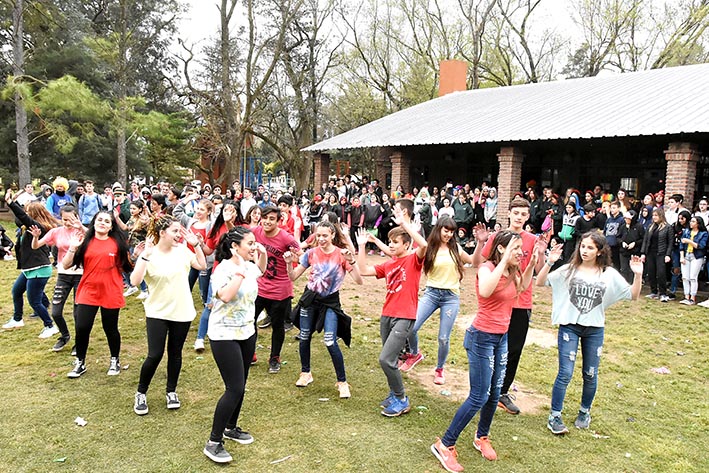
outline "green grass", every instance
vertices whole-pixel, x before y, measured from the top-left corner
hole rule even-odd
[[[32,318],[24,328],[0,333],[0,392],[5,403],[0,424],[0,471],[201,471],[220,470],[256,472],[344,472],[443,471],[429,451],[430,443],[444,432],[460,404],[405,377],[414,408],[408,415],[392,419],[381,417],[378,403],[389,392],[377,360],[379,350],[378,315],[384,295],[382,282],[369,279],[363,288],[348,282],[342,294],[345,307],[354,318],[352,349],[343,348],[353,397],[343,402],[336,397],[334,370],[318,335],[313,342],[313,385],[302,390],[293,386],[299,372],[297,343],[289,332],[283,352],[284,367],[277,376],[266,373],[270,328],[259,334],[259,363],[251,369],[240,425],[254,435],[256,442],[248,446],[226,443],[235,461],[225,468],[214,465],[200,452],[210,432],[213,409],[224,388],[209,350],[199,357],[191,349],[197,327],[194,323],[186,345],[179,387],[182,409],[168,412],[164,401],[165,359],[159,368],[148,394],[150,414],[140,418],[132,412],[133,397],[146,348],[143,307],[133,298],[121,313],[122,363],[130,367],[118,377],[105,376],[110,354],[99,321],[94,328],[88,355],[88,372],[78,380],[66,379],[72,360],[67,351],[58,354],[48,351],[55,340],[37,340],[42,323]],[[604,472],[709,471],[708,448],[708,311],[702,308],[643,301],[616,305],[608,314],[606,339],[590,433],[575,430],[565,437],[553,437],[546,428],[547,405],[535,415],[510,416],[497,411],[491,434],[500,459],[489,464],[471,447],[477,416],[458,441],[459,459],[467,471],[562,472]],[[526,348],[517,378],[525,387],[548,396],[556,373],[557,351],[533,346]],[[11,285],[17,273],[13,262],[0,262],[0,317],[5,321],[12,315]],[[539,289],[532,326],[549,330],[549,292]],[[566,421],[571,424],[580,396],[579,366],[567,394]],[[438,324],[435,315],[422,331],[422,349],[433,355]],[[464,280],[462,317],[470,318],[475,306],[470,276]],[[466,367],[461,330],[455,329],[451,357],[461,369]],[[434,361],[429,357],[415,369],[432,372]],[[668,366],[670,375],[652,374],[651,367]],[[78,415],[89,423],[83,428],[73,424]],[[269,462],[289,456],[288,460],[274,465]],[[51,294],[53,278],[46,288]]]

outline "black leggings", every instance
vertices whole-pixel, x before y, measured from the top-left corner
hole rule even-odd
[[[77,358],[85,361],[89,342],[90,335],[99,306],[95,306],[82,304],[77,304],[75,313],[76,347]],[[106,336],[110,351],[111,357],[118,357],[120,352],[121,339],[118,327],[118,316],[121,308],[108,308],[100,307],[101,311],[101,319],[104,332]]]
[[[645,261],[647,270],[650,288],[652,293],[658,294],[661,296],[666,295],[667,283],[666,274],[667,268],[667,264],[665,261],[665,255],[648,254]]]
[[[148,346],[148,354],[141,368],[138,388],[138,392],[146,394],[152,379],[160,362],[161,362],[167,340],[167,378],[166,393],[175,392],[182,364],[182,350],[190,328],[191,322],[178,322],[146,317],[146,327]]]
[[[58,273],[55,287],[51,303],[51,315],[54,321],[61,333],[62,337],[69,338],[70,336],[66,321],[63,315],[64,306],[72,290],[74,291],[74,300],[76,297],[76,291],[82,276],[81,274],[70,274]],[[73,304],[73,318],[76,319],[76,303]]]
[[[531,316],[531,309],[513,308],[508,332],[508,358],[505,376],[500,393],[506,394],[514,381],[529,327],[529,323]]]
[[[210,341],[210,347],[225,385],[226,390],[219,400],[215,410],[210,440],[216,442],[222,442],[225,428],[232,429],[236,427],[244,397],[245,387],[251,361],[255,350],[257,335],[255,334],[246,340]]]
[[[255,313],[256,319],[264,308],[271,320],[272,333],[272,337],[270,358],[276,357],[280,356],[282,347],[285,339],[285,332],[284,323],[286,319],[290,317],[291,305],[291,298],[289,297],[281,301],[269,299],[259,296],[255,302]]]

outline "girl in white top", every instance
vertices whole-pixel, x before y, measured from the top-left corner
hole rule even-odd
[[[232,457],[223,447],[223,438],[227,438],[245,444],[253,442],[253,436],[237,427],[237,422],[244,397],[246,381],[256,345],[255,316],[255,303],[258,293],[257,279],[265,272],[267,260],[266,249],[256,241],[250,229],[240,226],[232,229],[221,237],[215,251],[218,263],[211,277],[211,285],[214,292],[213,307],[209,318],[208,333],[212,352],[224,382],[226,390],[217,403],[210,437],[203,451],[206,456],[217,463],[231,462]]]
[[[149,289],[149,295],[144,302],[148,344],[148,354],[142,366],[137,391],[135,395],[134,412],[140,416],[148,413],[146,394],[152,379],[165,351],[166,341],[168,358],[166,396],[168,409],[176,409],[180,407],[180,402],[175,392],[182,364],[182,349],[192,321],[196,314],[188,281],[189,271],[193,268],[199,271],[206,268],[205,256],[200,247],[198,236],[186,230],[172,216],[163,216],[151,221],[146,240],[136,247],[136,252],[139,256],[130,277],[132,286],[136,286],[145,280]],[[194,254],[183,244],[183,240],[195,248]]]

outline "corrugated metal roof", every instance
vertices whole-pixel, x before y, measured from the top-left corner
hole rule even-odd
[[[537,140],[576,139],[624,136],[640,136],[703,132],[709,132],[709,64],[702,64],[596,77],[457,92],[410,107],[308,147],[302,151],[323,151],[341,149],[408,146],[435,144],[532,141]]]

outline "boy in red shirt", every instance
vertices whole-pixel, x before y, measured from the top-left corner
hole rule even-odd
[[[395,209],[394,220],[400,226],[392,229],[388,234],[390,251],[392,259],[376,266],[367,265],[365,247],[371,235],[362,228],[357,235],[358,252],[357,263],[361,276],[375,276],[379,278],[386,278],[387,293],[380,322],[380,331],[383,347],[379,357],[380,364],[386,376],[390,389],[390,394],[381,404],[381,414],[388,417],[395,417],[410,411],[410,403],[405,391],[400,371],[398,367],[398,356],[403,348],[416,320],[419,284],[427,243],[414,225],[404,219],[400,209]],[[411,253],[412,239],[417,245],[416,251]]]

